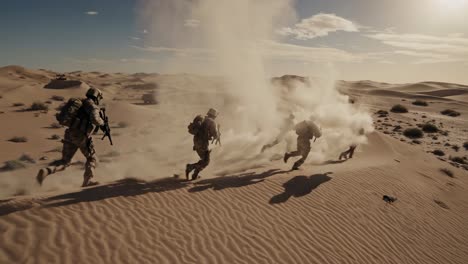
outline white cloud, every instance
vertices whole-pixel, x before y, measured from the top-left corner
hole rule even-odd
[[[260,50],[267,58],[293,61],[308,62],[341,62],[362,61],[365,57],[365,55],[357,54],[353,54],[343,50],[326,47],[312,47],[268,41],[262,41],[264,42],[258,43]],[[159,53],[166,52],[172,53],[177,56],[201,58],[199,57],[214,58],[214,51],[212,50],[201,48],[184,48],[162,47],[148,47],[132,46],[130,47],[144,51]]]
[[[353,22],[344,18],[338,16],[334,14],[328,14],[320,13],[309,18],[303,19],[292,27],[284,27],[277,32],[282,35],[289,36],[293,36],[297,39],[303,40],[312,39],[318,37],[326,36],[330,33],[339,31],[354,32],[359,32],[359,26]]]
[[[461,34],[451,35],[444,37],[427,35],[415,34],[378,33],[365,36],[378,40],[387,45],[405,50],[395,50],[396,54],[404,55],[414,57],[424,58],[413,63],[419,63],[417,64],[428,63],[447,62],[464,61],[468,61],[468,38],[464,37]]]
[[[85,13],[85,14],[90,15],[96,15],[100,14],[96,11],[88,11],[86,12]]]
[[[99,64],[105,64],[126,63],[152,63],[157,61],[149,59],[141,58],[132,58],[112,59],[91,58],[83,58],[85,59],[79,58],[66,58],[66,60],[72,62],[72,63],[89,65],[90,64],[94,65]]]
[[[199,20],[193,19],[188,19],[184,21],[184,26],[187,27],[195,28],[199,26],[200,22]]]
[[[295,61],[310,62],[342,62],[361,61],[364,57],[360,55],[353,54],[349,52],[340,49],[325,47],[313,47],[290,44],[271,41],[269,41],[264,44],[265,45],[266,55],[272,58],[277,59],[282,59]]]
[[[157,61],[155,60],[147,59],[143,58],[123,58],[119,60],[120,62],[125,63],[153,63]]]

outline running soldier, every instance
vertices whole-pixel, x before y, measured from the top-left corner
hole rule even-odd
[[[298,170],[301,165],[305,162],[311,149],[311,145],[310,140],[315,139],[321,137],[321,131],[312,121],[306,120],[295,126],[295,131],[298,136],[297,141],[297,150],[289,153],[285,153],[284,157],[284,161],[286,164],[290,157],[303,156],[299,160],[294,163],[292,170]]]
[[[99,103],[103,98],[101,91],[95,88],[91,88],[87,91],[85,99],[81,99],[71,98],[68,102],[57,115],[57,119],[60,124],[68,127],[65,131],[63,143],[62,158],[51,163],[49,167],[41,169],[38,173],[36,179],[41,185],[47,176],[66,169],[70,164],[78,148],[86,158],[84,177],[82,187],[98,184],[90,179],[94,177],[94,170],[96,166],[96,155],[92,138],[92,134],[100,128],[106,132],[106,124],[100,114]]]
[[[220,140],[219,125],[216,124],[215,120],[218,115],[218,111],[212,108],[210,108],[205,118],[200,115],[196,116],[192,123],[188,127],[189,133],[194,135],[193,141],[194,143],[193,150],[196,151],[200,159],[197,163],[187,164],[185,172],[187,181],[189,178],[189,174],[194,171],[191,178],[193,180],[197,179],[200,172],[209,165],[210,159],[210,155],[209,144],[215,142],[220,144]]]

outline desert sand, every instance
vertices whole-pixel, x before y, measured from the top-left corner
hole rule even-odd
[[[461,263],[468,263],[468,152],[462,145],[468,141],[468,86],[445,83],[390,84],[368,81],[336,83],[336,88],[355,103],[345,107],[360,108],[371,116],[375,131],[370,130],[365,141],[360,144],[353,159],[338,161],[338,154],[351,142],[321,139],[312,144],[312,152],[307,163],[298,171],[290,171],[291,165],[282,163],[282,152],[294,146],[294,133],[281,144],[262,155],[258,151],[267,140],[256,135],[241,137],[235,133],[236,97],[219,89],[225,85],[223,78],[188,75],[129,74],[90,72],[66,72],[67,79],[81,81],[77,86],[49,89],[44,88],[57,73],[51,71],[26,69],[18,66],[0,68],[0,193],[0,263]],[[83,157],[78,153],[71,168],[48,178],[42,187],[35,182],[36,171],[59,156],[64,128],[53,128],[55,110],[62,102],[58,97],[82,97],[89,85],[102,89],[112,128],[114,146],[96,136],[96,148],[100,162],[97,172],[98,186],[80,188],[83,170]],[[210,167],[203,171],[201,180],[186,183],[183,173],[185,164],[196,159],[186,127],[196,113],[204,113],[210,106],[221,110],[219,121],[222,126],[223,145],[214,147]],[[441,130],[413,140],[403,135],[404,130],[428,122],[435,124]],[[141,95],[157,90],[159,104],[143,105]],[[28,111],[28,107],[35,101],[47,102],[49,111]],[[403,104],[409,113],[394,113],[389,110],[396,104]],[[448,108],[461,114],[453,117],[440,114]],[[398,200],[390,204],[382,200],[383,195],[395,196]],[[324,123],[323,130],[329,134],[336,133],[331,125]],[[285,83],[282,92],[288,94],[295,85]],[[26,137],[27,142],[10,142],[12,137]],[[427,101],[427,106],[412,105],[416,99]],[[443,156],[434,155],[433,150],[442,150]],[[388,114],[376,113],[384,109]]]

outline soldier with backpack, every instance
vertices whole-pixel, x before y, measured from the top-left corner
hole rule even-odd
[[[311,149],[311,145],[310,140],[315,139],[321,137],[321,131],[313,122],[309,120],[305,120],[297,124],[295,127],[296,134],[298,135],[297,142],[297,150],[289,153],[285,153],[284,157],[284,161],[286,164],[290,157],[301,156],[303,157],[294,163],[292,170],[298,170],[300,166],[304,163]]]
[[[188,129],[190,134],[194,135],[193,141],[194,143],[193,150],[196,151],[200,158],[200,160],[196,163],[186,165],[186,179],[189,180],[189,174],[194,171],[191,178],[193,180],[197,179],[200,172],[209,165],[210,159],[210,152],[209,147],[210,141],[213,142],[220,143],[219,125],[216,124],[215,120],[219,112],[211,107],[205,117],[199,115],[194,118],[193,122],[189,124]]]
[[[62,153],[62,158],[51,163],[49,167],[41,169],[38,173],[36,179],[40,185],[47,176],[59,171],[65,170],[70,164],[78,148],[86,158],[84,177],[82,187],[93,185],[98,183],[90,181],[94,174],[94,169],[96,166],[96,155],[91,135],[100,128],[107,133],[108,124],[103,119],[98,106],[103,97],[101,91],[95,88],[89,88],[84,99],[72,98],[63,106],[61,110],[56,116],[57,121],[62,125],[68,127],[65,131]]]

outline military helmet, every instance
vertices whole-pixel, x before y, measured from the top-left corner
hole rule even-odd
[[[212,108],[211,107],[207,113],[207,116],[213,117],[217,117],[217,116],[219,113],[216,109]]]
[[[87,92],[86,95],[86,97],[90,98],[94,98],[99,100],[103,99],[103,95],[101,91],[99,89],[92,87],[90,87]]]

